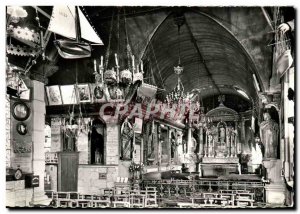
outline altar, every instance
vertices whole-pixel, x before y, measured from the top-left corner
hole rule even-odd
[[[241,167],[238,156],[237,144],[238,138],[238,122],[239,116],[237,112],[225,106],[221,103],[218,107],[207,112],[206,116],[211,119],[211,123],[204,129],[205,138],[204,147],[204,155],[201,162],[199,164],[199,177],[215,177],[223,175],[236,174],[241,174]]]

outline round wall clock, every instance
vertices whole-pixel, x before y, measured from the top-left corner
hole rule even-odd
[[[17,132],[21,135],[25,135],[27,132],[27,125],[24,123],[20,122],[19,124],[18,122],[16,129],[17,127]]]
[[[27,119],[28,119],[28,118],[30,114],[30,110],[28,106],[23,102],[17,102],[13,104],[12,110],[12,114],[15,119],[19,121],[23,121]]]

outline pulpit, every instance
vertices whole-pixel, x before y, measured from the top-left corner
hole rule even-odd
[[[206,115],[209,118],[213,121],[204,129],[205,139],[202,150],[204,154],[202,160],[199,164],[199,168],[200,176],[216,176],[225,175],[231,173],[237,173],[241,174],[241,168],[237,154],[237,136],[238,132],[237,129],[238,113],[232,109],[228,108],[221,103],[220,106],[208,112]]]

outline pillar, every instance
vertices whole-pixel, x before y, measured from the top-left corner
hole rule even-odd
[[[267,172],[267,179],[270,180],[270,183],[265,185],[266,195],[266,202],[267,204],[271,204],[284,205],[285,201],[285,187],[284,183],[283,178],[281,175],[282,171],[282,163],[280,159],[273,159],[269,160],[264,160],[262,165],[266,168]]]
[[[161,169],[161,141],[160,143],[161,139],[161,128],[159,124],[157,124],[157,146],[156,144],[157,148],[157,157],[156,155],[157,161],[158,170],[160,173]]]
[[[203,145],[204,145],[203,142],[203,129],[202,125],[200,125],[199,130],[199,154],[198,152],[199,156],[199,157],[203,157],[203,148],[204,150]]]
[[[237,157],[237,144],[238,134],[237,125],[237,121],[235,121],[235,130],[236,134],[235,132],[234,145],[234,157]]]
[[[246,145],[244,144],[246,144],[245,140],[246,142],[245,133],[245,119],[243,116],[241,119],[241,140],[240,145],[241,145],[240,147],[241,151],[239,152],[243,153]]]
[[[32,204],[40,204],[49,205],[50,199],[45,195],[44,186],[45,159],[45,153],[44,149],[45,135],[44,131],[45,123],[45,113],[44,90],[44,83],[34,80],[32,80],[33,95],[31,104],[32,108],[31,111],[33,119],[32,122],[32,144],[33,142],[32,151],[32,171],[34,174],[39,176],[39,187],[36,187],[33,189]]]
[[[187,146],[187,153],[191,153],[192,151],[191,152],[192,140],[192,127],[190,123],[188,125],[188,130],[187,143],[186,148]]]
[[[118,120],[109,115],[101,115],[101,117],[104,121],[106,124],[106,133],[104,137],[104,143],[105,141],[104,149],[105,153],[104,154],[105,165],[118,165],[119,163],[119,153],[120,155],[119,146],[119,142],[120,134]]]
[[[207,157],[208,155],[208,147],[209,149],[208,144],[208,137],[206,132],[205,137],[205,144],[206,146],[204,148],[205,152],[204,156]]]

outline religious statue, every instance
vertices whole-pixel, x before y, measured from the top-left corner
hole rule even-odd
[[[127,117],[123,124],[121,128],[122,140],[122,145],[121,156],[123,160],[130,160],[131,158],[132,149],[133,131],[132,126],[128,120]]]
[[[225,129],[222,125],[220,128],[220,141],[221,145],[223,145],[225,141]]]
[[[175,136],[175,135],[173,132],[171,135],[171,158],[175,158],[175,154],[177,149],[177,145],[178,147],[177,142]]]
[[[213,139],[214,143],[217,143],[218,141],[218,128],[214,125],[213,124],[211,128],[211,132]]]
[[[278,129],[278,124],[272,119],[271,118],[270,114],[266,112],[266,113],[263,114],[264,121],[260,124],[260,134],[261,140],[263,144],[264,148],[264,158],[271,159],[276,159],[277,157],[278,134],[279,128]]]
[[[97,148],[95,152],[95,163],[97,164],[101,163],[101,155],[98,148]]]

